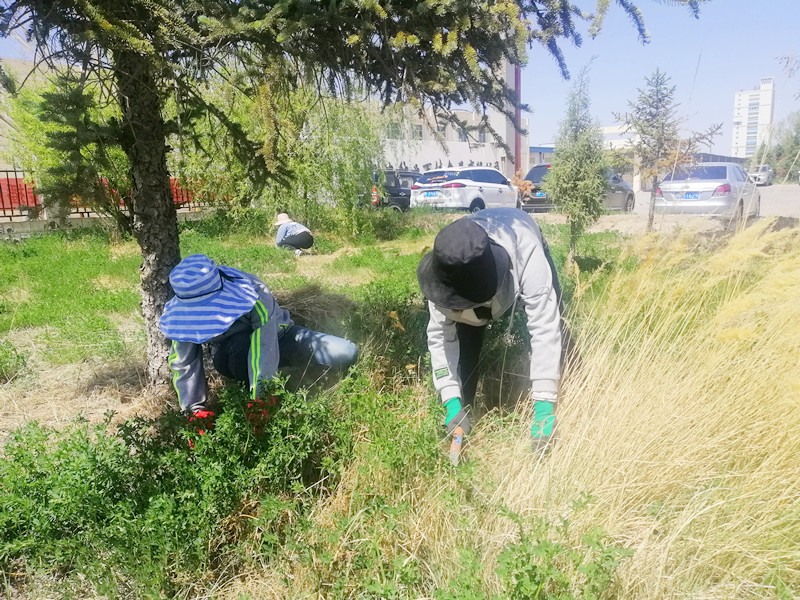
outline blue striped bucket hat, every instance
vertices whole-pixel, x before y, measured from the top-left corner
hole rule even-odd
[[[169,279],[175,295],[166,305],[163,313],[159,320],[159,328],[169,340],[202,343],[226,331],[234,321],[251,310],[258,299],[258,294],[247,274],[234,268],[217,265],[212,259],[202,254],[194,254],[185,258],[171,271]]]

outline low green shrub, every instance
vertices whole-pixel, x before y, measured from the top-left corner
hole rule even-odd
[[[435,592],[434,597],[438,600],[598,600],[615,598],[615,574],[622,561],[633,552],[614,543],[601,528],[591,528],[577,537],[571,530],[571,519],[561,515],[555,522],[542,517],[526,518],[504,508],[500,513],[515,523],[518,529],[518,541],[507,544],[497,557],[497,571],[503,591],[500,595],[486,595],[481,584],[480,573],[482,565],[476,552],[471,549],[461,550],[462,569],[448,584]],[[590,499],[582,498],[573,505],[573,511],[578,512]]]
[[[302,490],[315,481],[330,480],[335,448],[329,405],[322,399],[311,402],[302,394],[288,393],[280,382],[274,382],[271,390],[281,398],[280,408],[258,434],[245,416],[247,393],[237,385],[223,391],[220,401],[223,409],[212,432],[199,437],[180,414],[170,413],[157,420],[134,419],[123,424],[115,435],[106,423],[95,427],[82,422],[63,432],[48,431],[32,423],[14,433],[0,462],[0,569],[9,571],[9,564],[25,564],[29,571],[49,571],[69,578],[82,574],[96,583],[103,594],[117,595],[121,586],[137,590],[132,596],[172,594],[195,575],[220,567],[218,558],[228,545],[236,544],[247,528],[232,536],[227,521],[249,501],[294,489]]]
[[[10,341],[0,339],[0,383],[4,383],[9,381],[21,374],[27,368],[27,359],[25,355],[19,352],[16,348]]]

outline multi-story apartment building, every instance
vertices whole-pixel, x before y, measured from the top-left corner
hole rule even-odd
[[[771,133],[774,110],[774,81],[772,77],[762,78],[759,87],[751,90],[737,92],[734,99],[733,128],[731,154],[736,157],[745,158],[755,155],[762,143],[768,143]]]

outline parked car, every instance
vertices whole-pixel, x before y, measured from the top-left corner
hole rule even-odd
[[[474,212],[487,208],[518,206],[518,191],[501,172],[495,169],[486,167],[468,167],[464,168],[435,170],[424,172],[411,189],[411,207],[425,207],[459,209],[464,209]]]
[[[521,205],[523,209],[531,212],[548,211],[555,208],[554,202],[542,191],[541,186],[543,180],[551,168],[550,164],[542,163],[531,168],[525,179],[531,182],[531,190],[521,196]],[[616,210],[631,212],[635,204],[635,195],[631,186],[610,168],[606,174],[606,195],[603,201],[605,208],[609,210]]]
[[[749,174],[757,185],[773,185],[775,174],[770,165],[763,164],[755,167]]]
[[[524,179],[531,183],[531,189],[521,195],[521,207],[525,210],[531,212],[539,212],[551,210],[555,208],[553,201],[542,191],[541,185],[544,178],[550,170],[551,164],[547,163],[540,163],[532,167],[527,174]]]
[[[611,169],[606,170],[606,196],[604,199],[604,207],[609,210],[616,211],[632,212],[635,205],[635,195],[630,184],[627,182],[618,174]]]
[[[681,169],[666,175],[660,186],[656,191],[655,210],[665,213],[684,213],[700,215],[718,215],[740,220],[745,214],[749,216],[760,216],[760,193],[756,185],[744,170],[737,163],[721,162],[701,164]]]
[[[411,188],[420,176],[419,172],[408,170],[384,170],[384,186],[381,185],[379,172],[373,172],[373,185],[370,200],[373,206],[385,207],[400,211],[408,210],[410,201]]]

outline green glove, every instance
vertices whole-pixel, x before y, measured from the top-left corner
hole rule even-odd
[[[534,401],[534,416],[531,431],[534,440],[547,440],[552,436],[555,426],[554,403],[545,401]]]
[[[469,416],[462,406],[460,398],[454,397],[444,402],[447,413],[445,419],[445,424],[448,434],[452,434],[455,428],[459,426],[463,429],[464,435],[470,434],[471,428],[471,424]]]

